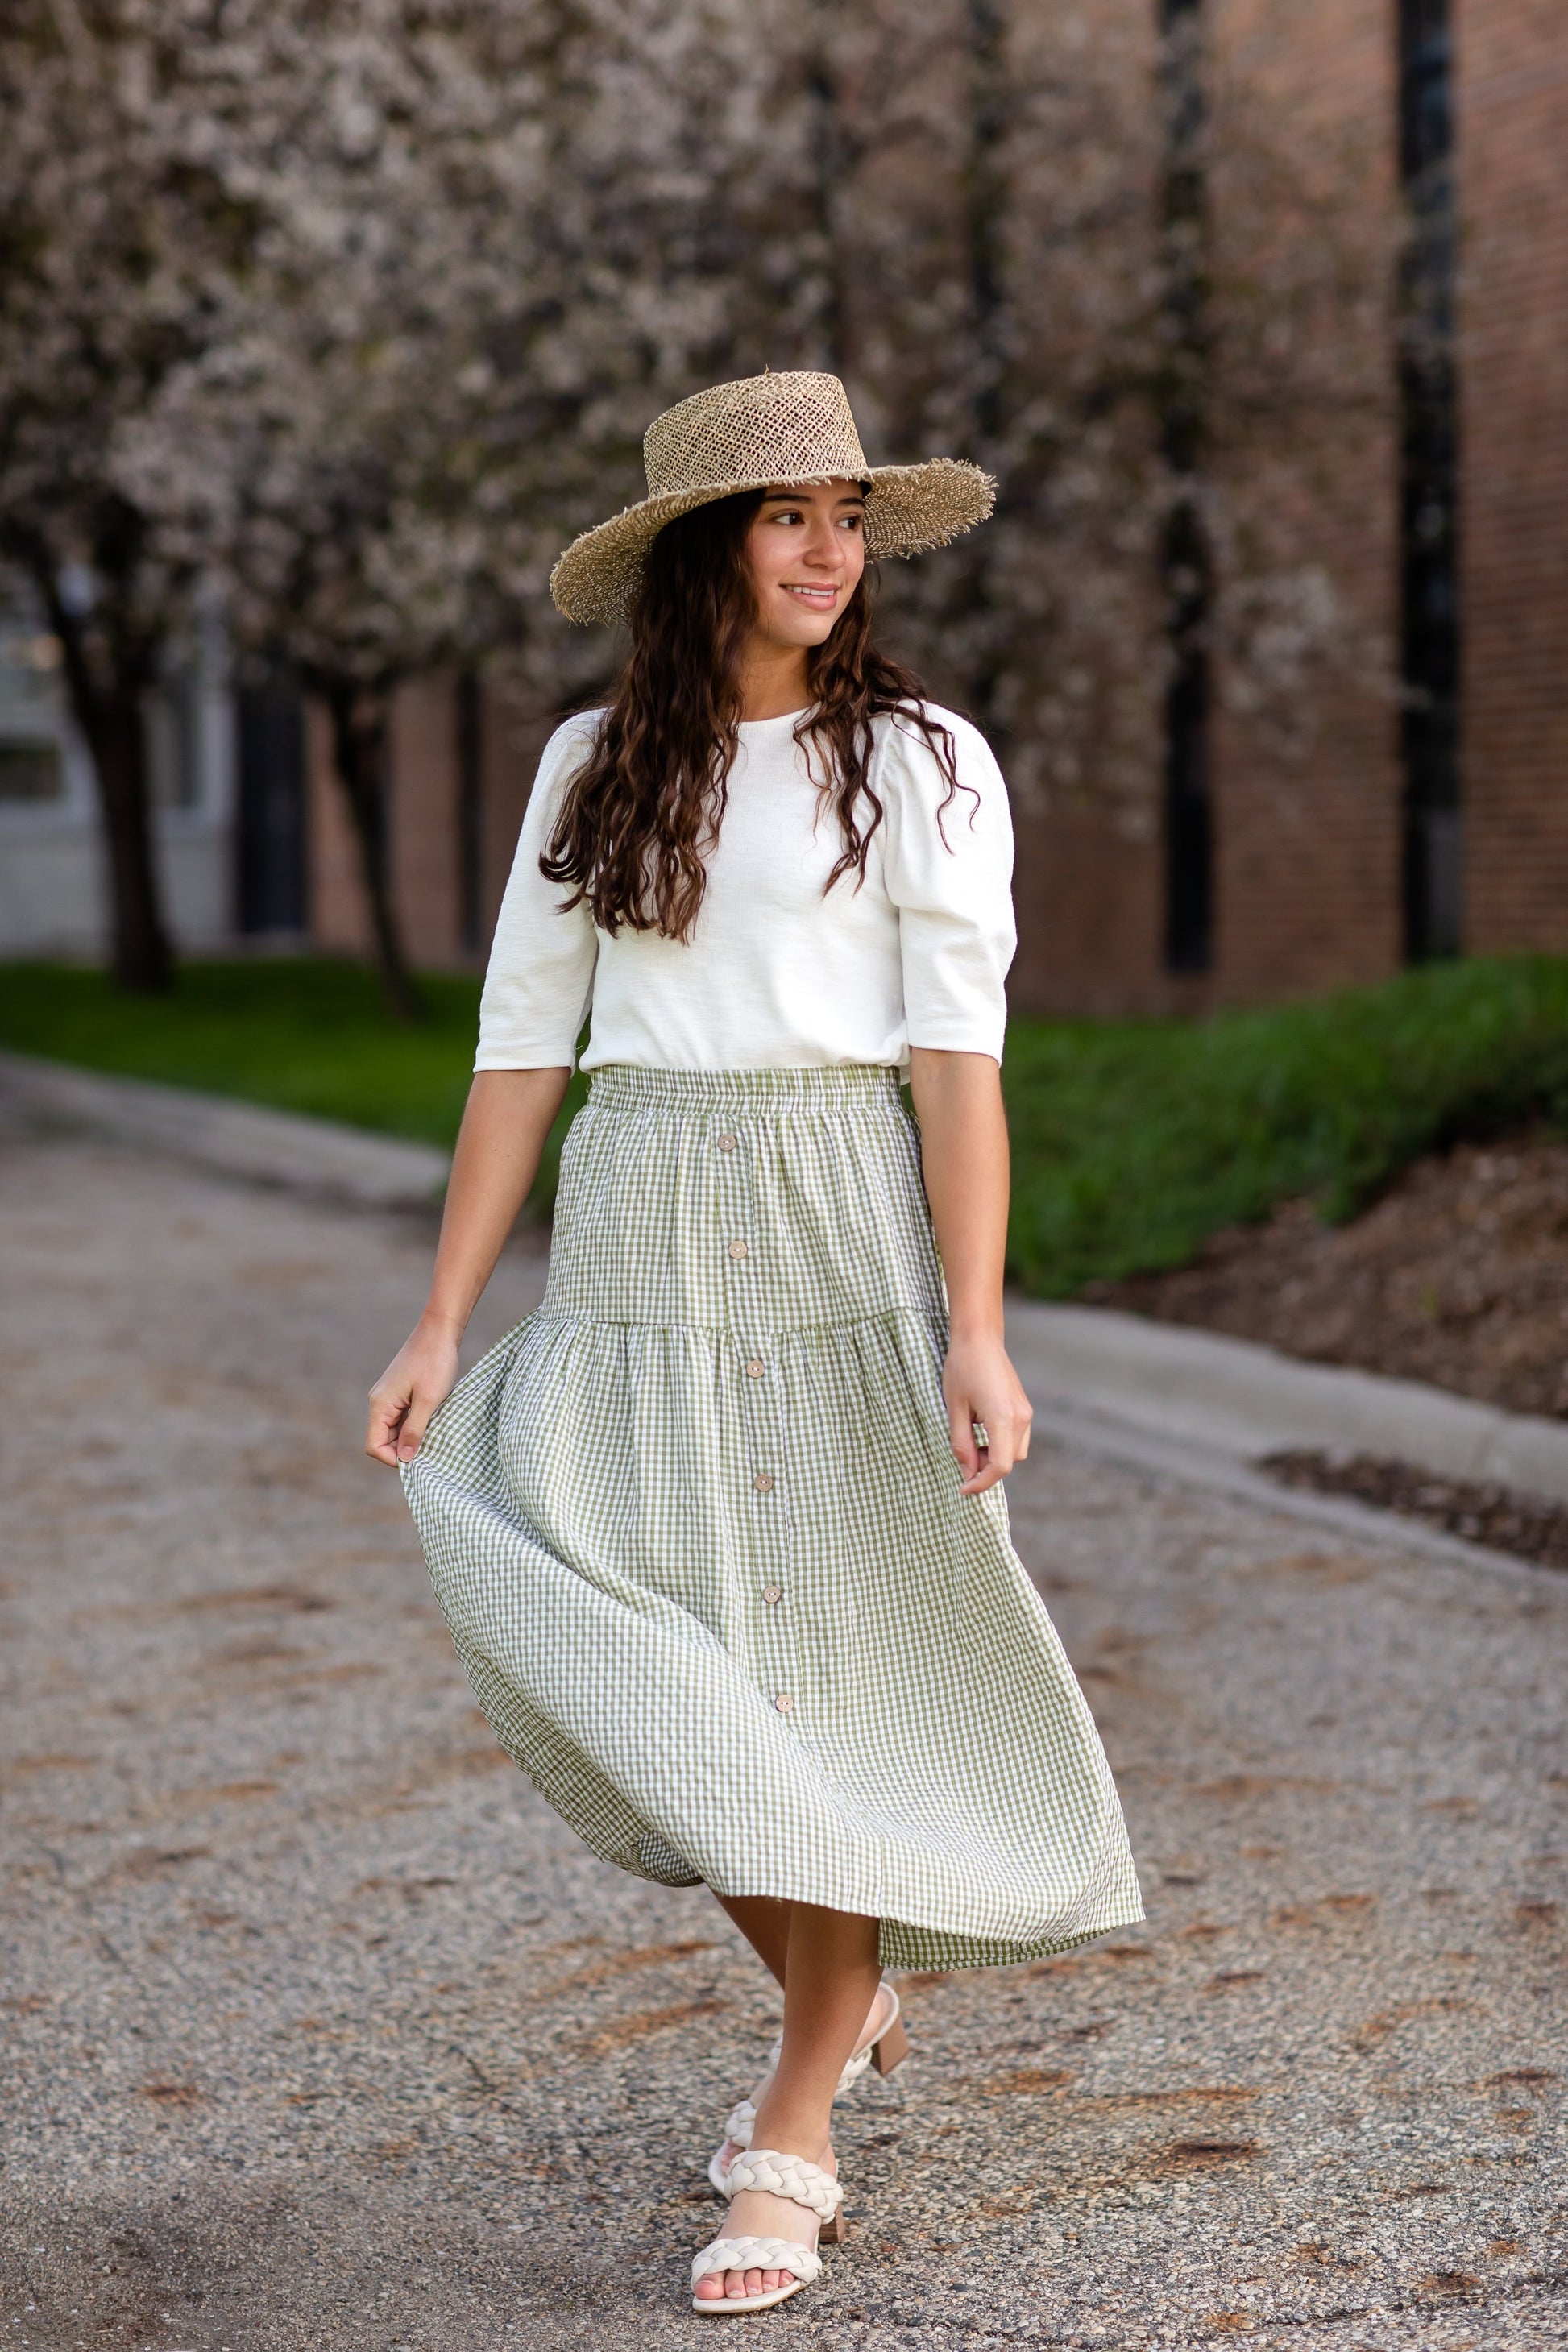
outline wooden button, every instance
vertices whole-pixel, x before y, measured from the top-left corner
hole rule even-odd
[[[725,1132],[718,1137],[718,1147],[721,1150],[732,1151],[737,1149],[737,1138],[731,1133]]]
[[[757,1473],[753,1479],[753,1486],[756,1491],[765,1493],[771,1490],[774,1482],[772,1474]]]
[[[792,1696],[786,1693],[778,1695],[773,1703],[776,1710],[782,1715],[787,1714],[793,1710],[795,1704]]]
[[[729,1255],[734,1259],[744,1259],[749,1254],[749,1245],[743,1238],[731,1241],[729,1246]]]
[[[748,1361],[744,1367],[746,1374],[754,1379],[762,1377],[764,1370],[763,1360],[754,1359]]]
[[[768,1606],[776,1605],[783,1598],[781,1587],[771,1585],[763,1589],[763,1598]]]

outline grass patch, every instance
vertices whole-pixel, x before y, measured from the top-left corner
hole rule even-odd
[[[1568,959],[1519,957],[1425,967],[1382,984],[1265,1011],[1222,1014],[1199,1023],[1061,1024],[1018,1018],[1010,1024],[1004,1077],[1016,1158],[1010,1274],[1037,1296],[1072,1297],[1089,1281],[1187,1265],[1214,1231],[1261,1219],[1285,1199],[1310,1197],[1330,1222],[1348,1220],[1415,1159],[1462,1139],[1479,1139],[1537,1122],[1568,1130]]]
[[[100,1070],[241,1098],[451,1148],[468,1089],[477,1033],[479,982],[468,976],[427,973],[420,982],[430,1012],[423,1023],[404,1026],[388,1021],[373,974],[358,966],[326,959],[253,959],[184,964],[172,992],[160,998],[128,998],[97,971],[42,964],[0,964],[0,1046]],[[587,1085],[578,1074],[552,1132],[529,1205],[535,1214],[547,1214],[553,1197],[560,1141]]]
[[[1036,1296],[1072,1297],[1088,1282],[1188,1264],[1215,1230],[1263,1218],[1282,1200],[1310,1196],[1331,1221],[1347,1219],[1423,1152],[1539,1122],[1568,1130],[1568,959],[1523,957],[1427,967],[1384,984],[1283,1007],[1184,1022],[1069,1023],[1015,1018],[1003,1074],[1016,1156],[1010,1276]],[[426,976],[430,1019],[406,1030],[386,1021],[372,975],[350,963],[307,959],[187,964],[166,999],[129,1000],[92,971],[42,965],[0,965],[0,1045],[83,1066],[250,1099],[450,1147],[466,1097],[477,1025],[479,982],[470,977]],[[586,1087],[575,1076],[530,1202],[535,1214],[549,1213],[562,1136]]]

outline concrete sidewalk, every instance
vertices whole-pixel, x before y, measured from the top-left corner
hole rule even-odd
[[[1385,1455],[1453,1478],[1499,1484],[1568,1501],[1568,1423],[1502,1411],[1425,1384],[1292,1359],[1270,1348],[1103,1308],[1054,1306],[1012,1297],[1007,1304],[1007,1343],[1033,1402],[1117,1423],[1166,1446],[1184,1445],[1240,1464],[1288,1447]]]

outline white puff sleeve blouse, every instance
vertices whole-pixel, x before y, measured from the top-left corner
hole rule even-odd
[[[584,905],[562,913],[565,887],[549,883],[537,867],[566,786],[590,746],[597,716],[574,718],[555,731],[542,758],[496,930],[481,1004],[478,1070],[573,1066],[584,1018],[592,1017],[583,1068],[624,1062],[666,1067],[725,1068],[882,1063],[907,1071],[910,1045],[987,1054],[1001,1062],[1005,1020],[1005,980],[1017,944],[1011,894],[1014,844],[1005,785],[985,739],[958,715],[928,706],[954,739],[959,791],[942,807],[947,786],[934,754],[907,721],[878,719],[869,782],[883,808],[858,890],[852,871],[822,892],[844,844],[837,815],[820,797],[793,732],[800,713],[742,724],[719,840],[709,856],[707,890],[689,942],[621,928],[613,937],[597,929]],[[857,816],[863,832],[870,817],[862,796]]]

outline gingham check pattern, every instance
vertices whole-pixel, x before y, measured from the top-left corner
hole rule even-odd
[[[880,1917],[883,1965],[944,1969],[1009,1962],[1068,1948],[1144,1916],[1119,1802],[1094,1724],[1043,1605],[1012,1547],[1004,1489],[961,1498],[940,1384],[948,1312],[919,1165],[918,1134],[889,1067],[843,1066],[710,1072],[602,1066],[566,1138],[545,1298],[453,1390],[403,1476],[440,1603],[480,1704],[504,1748],[595,1853],[652,1881],[805,1901]]]

